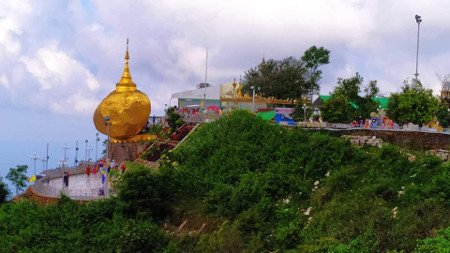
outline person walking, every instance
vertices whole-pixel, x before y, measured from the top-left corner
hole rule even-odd
[[[69,176],[68,172],[64,172],[63,183],[65,187],[68,187],[69,183]]]

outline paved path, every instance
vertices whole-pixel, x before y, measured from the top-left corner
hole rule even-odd
[[[46,181],[41,183],[37,181],[34,186],[38,191],[47,196],[60,196],[61,192],[68,196],[72,198],[103,198],[99,194],[102,187],[101,177],[101,173],[98,173],[88,176],[85,174],[74,174],[69,176],[69,183],[67,187],[63,184],[63,177],[53,177]],[[111,189],[108,186],[107,189]]]
[[[69,178],[69,183],[68,187],[63,187],[69,190],[78,190],[85,189],[100,188],[101,186],[101,176],[100,172],[95,174],[90,174],[92,175],[88,176],[86,174],[82,174],[70,175]],[[60,177],[58,178],[54,178],[50,180],[48,185],[52,187],[61,189],[63,186],[63,179],[64,178]]]

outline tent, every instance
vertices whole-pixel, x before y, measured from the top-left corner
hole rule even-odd
[[[264,120],[269,121],[273,119],[275,117],[276,113],[273,109],[272,111],[260,112],[257,113],[257,117],[259,117],[263,119]]]

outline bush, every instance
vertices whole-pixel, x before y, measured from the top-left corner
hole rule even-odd
[[[162,180],[164,178],[159,174],[153,172],[148,168],[142,165],[135,165],[134,167],[130,167],[123,176],[117,187],[119,199],[124,203],[126,212],[129,217],[151,217],[157,220],[161,220],[170,212],[169,208],[172,194],[170,184],[169,182]]]

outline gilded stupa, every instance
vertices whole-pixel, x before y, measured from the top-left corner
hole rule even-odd
[[[128,40],[125,58],[125,67],[120,80],[116,85],[116,89],[109,94],[98,106],[94,114],[93,118],[96,129],[100,132],[111,137],[114,140],[122,142],[132,139],[144,128],[148,120],[151,110],[151,104],[149,99],[146,94],[138,90],[136,85],[133,81],[129,69],[129,63]]]

